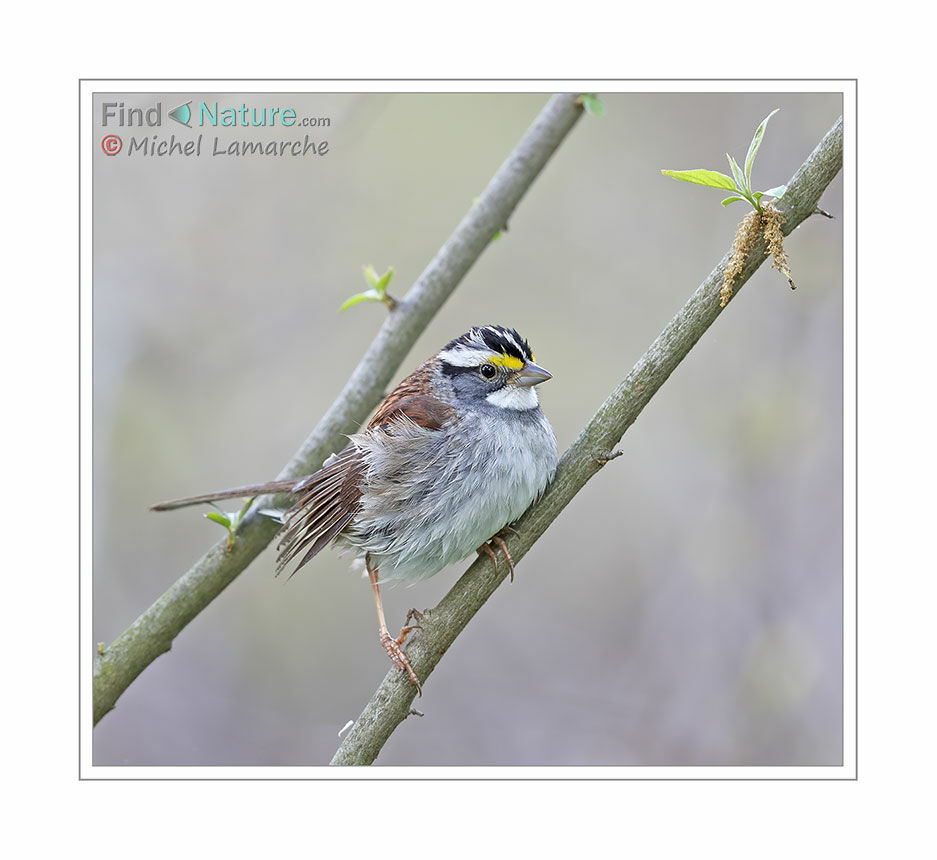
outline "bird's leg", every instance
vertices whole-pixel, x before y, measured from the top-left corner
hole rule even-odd
[[[387,653],[392,663],[400,670],[406,671],[411,681],[415,685],[420,696],[422,695],[421,684],[408,659],[401,647],[412,627],[403,629],[399,638],[395,641],[390,635],[386,623],[378,583],[378,570],[371,565],[370,557],[366,555],[366,565],[375,601],[379,624],[379,636],[381,645]],[[411,620],[411,614],[407,615],[407,621]]]
[[[510,574],[510,581],[513,582],[514,578],[514,564],[510,552],[504,539],[500,532],[492,537],[490,541],[481,545],[476,551],[480,556],[483,552],[491,558],[493,564],[497,569],[498,563],[498,558],[490,544],[493,543],[497,545],[502,551],[506,560]]]

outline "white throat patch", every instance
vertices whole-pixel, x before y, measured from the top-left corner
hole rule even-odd
[[[486,396],[487,402],[499,407],[522,411],[538,407],[538,397],[534,386],[525,387],[513,385],[507,385],[502,388]]]

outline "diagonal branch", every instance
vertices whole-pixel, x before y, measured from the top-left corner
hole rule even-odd
[[[552,97],[467,214],[406,295],[388,315],[379,332],[332,406],[280,474],[281,480],[314,472],[329,454],[343,446],[346,434],[356,431],[381,399],[413,344],[498,231],[504,227],[518,203],[583,112],[575,94],[560,94]],[[269,518],[257,514],[258,502],[244,520],[233,546],[227,549],[225,539],[214,546],[108,647],[95,657],[93,689],[94,723],[111,710],[124,690],[157,657],[170,649],[174,637],[237,577],[274,537],[280,526]]]
[[[589,479],[616,455],[613,449],[640,412],[721,312],[720,297],[723,275],[730,258],[727,253],[601,406],[561,459],[555,479],[541,499],[515,524],[516,533],[508,543],[515,563],[523,556]],[[504,566],[494,569],[489,559],[478,558],[434,609],[426,611],[420,633],[415,634],[407,649],[410,663],[424,682],[462,630],[505,578]],[[332,759],[332,765],[360,765],[372,763],[396,727],[409,715],[416,688],[394,668],[390,670]],[[823,192],[842,167],[843,127],[840,118],[788,183],[788,189],[777,205],[785,217],[783,232],[789,234],[814,211]],[[766,245],[762,237],[754,246],[734,284],[735,294],[764,261]]]

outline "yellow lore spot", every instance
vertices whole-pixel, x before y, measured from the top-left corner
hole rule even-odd
[[[521,359],[505,354],[494,356],[488,359],[489,363],[493,364],[493,365],[515,370],[523,369],[524,363]]]

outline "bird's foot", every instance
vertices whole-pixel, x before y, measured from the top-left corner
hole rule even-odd
[[[402,646],[405,642],[410,632],[416,629],[423,630],[421,623],[409,624],[413,620],[419,622],[423,620],[424,616],[422,612],[412,607],[406,616],[404,626],[401,630],[400,634],[395,641],[398,646]]]
[[[423,695],[419,679],[414,671],[406,654],[401,647],[413,627],[404,627],[398,639],[393,639],[388,632],[382,632],[380,636],[380,642],[392,662],[398,669],[407,673],[411,681],[416,686],[419,696]]]
[[[479,555],[485,552],[491,559],[493,564],[497,569],[498,563],[498,558],[491,544],[496,544],[502,551],[506,560],[510,575],[510,581],[513,582],[514,578],[514,565],[512,557],[505,541],[500,532],[490,539],[490,541],[483,544],[476,550]]]

